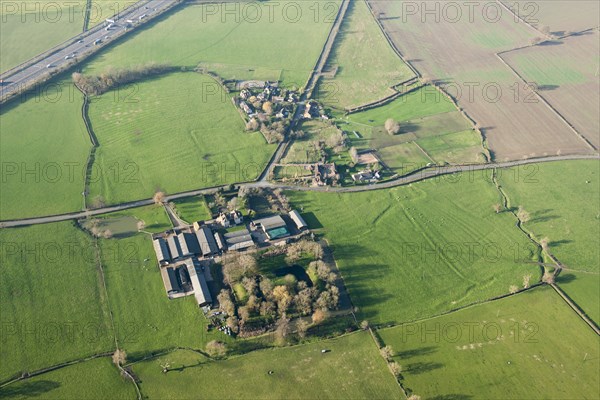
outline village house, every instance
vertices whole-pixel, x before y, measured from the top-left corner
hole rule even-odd
[[[221,212],[217,218],[216,222],[225,228],[229,228],[230,226],[234,226],[243,223],[243,217],[240,211],[235,210],[230,212]]]

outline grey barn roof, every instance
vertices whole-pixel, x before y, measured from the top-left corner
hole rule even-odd
[[[286,226],[286,224],[282,217],[278,215],[274,215],[276,216],[273,216],[253,221],[255,225],[259,224],[266,230],[274,229],[280,227]]]
[[[175,270],[169,266],[165,268],[161,268],[161,274],[167,294],[171,294],[173,292],[180,292],[181,288],[177,279],[177,275]]]
[[[170,253],[172,257],[172,259],[176,259],[180,257],[181,255],[181,249],[178,238],[174,235],[167,237],[167,241]]]
[[[294,210],[292,210],[289,214],[290,217],[294,222],[299,230],[308,227],[308,226],[298,211]]]
[[[185,261],[185,262],[190,278],[194,291],[194,295],[196,299],[199,306],[203,306],[212,303],[212,299],[203,271],[198,271],[195,264],[194,264],[193,260],[189,259]]]
[[[205,256],[217,253],[218,249],[211,229],[206,226],[202,226],[199,230],[196,231],[197,240],[201,249],[201,253]]]
[[[159,263],[166,262],[170,261],[171,258],[167,244],[163,238],[158,238],[153,240],[153,245],[156,256]]]
[[[189,233],[183,232],[177,235],[182,251],[182,256],[189,256],[193,254],[200,254],[201,250],[196,236]]]
[[[220,233],[219,232],[215,232],[214,235],[215,240],[218,248],[220,249],[218,250],[224,250],[225,248],[225,242]]]

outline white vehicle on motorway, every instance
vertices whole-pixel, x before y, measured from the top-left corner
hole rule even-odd
[[[47,65],[46,68],[53,68],[54,66],[54,65],[50,63],[50,64]]]

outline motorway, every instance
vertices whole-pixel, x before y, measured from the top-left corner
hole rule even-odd
[[[7,97],[19,92],[23,88],[28,87],[46,74],[77,63],[81,57],[88,56],[114,41],[119,37],[157,16],[175,4],[177,0],[143,0],[112,18],[115,22],[109,31],[102,23],[84,33],[64,42],[66,46],[60,46],[54,51],[50,51],[48,55],[36,57],[16,68],[10,70],[0,76],[2,83],[0,87],[0,99],[3,100]],[[127,19],[133,23],[126,23]]]
[[[262,181],[243,183],[237,186],[249,188],[280,188],[284,190],[311,191],[339,193],[358,192],[384,189],[406,185],[428,179],[462,173],[466,174],[465,179],[469,179],[475,171],[491,170],[497,168],[507,168],[525,165],[557,161],[592,159],[599,160],[599,155],[567,155],[535,158],[495,163],[466,165],[462,166],[430,167],[390,181],[366,185],[343,187],[308,187],[287,185]],[[86,211],[16,220],[0,221],[0,227],[5,228],[57,222],[83,218],[154,204],[153,199],[145,199],[107,207]],[[184,192],[164,197],[166,203],[178,199],[191,196],[211,194],[226,186],[221,186]],[[459,178],[448,178],[448,182],[456,182]]]

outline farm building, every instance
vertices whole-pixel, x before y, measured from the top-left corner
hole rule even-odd
[[[302,230],[308,227],[308,226],[298,211],[294,210],[292,210],[289,214],[290,217],[295,224],[298,230]]]
[[[175,260],[181,257],[181,248],[177,236],[173,235],[167,238],[167,242],[171,256],[171,260]]]
[[[212,299],[204,273],[201,269],[200,272],[192,259],[186,259],[185,263],[190,279],[194,291],[194,295],[199,306],[201,307],[206,306],[212,304]]]
[[[250,233],[247,229],[237,231],[228,233],[224,235],[225,237],[226,244],[229,250],[242,250],[250,247],[255,244]]]
[[[166,265],[170,262],[171,258],[168,246],[166,242],[163,238],[158,238],[153,240],[153,244],[154,250],[156,254],[157,259],[160,265]]]
[[[354,182],[375,182],[379,180],[380,179],[380,175],[378,171],[372,172],[374,171],[370,171],[366,170],[368,171],[362,171],[351,175]]]
[[[225,242],[222,236],[219,232],[215,232],[214,235],[215,241],[220,251],[224,251],[227,250]]]
[[[190,233],[186,233],[182,232],[177,235],[177,238],[180,245],[181,251],[181,257],[188,257],[194,254],[200,254],[200,249],[198,241],[195,235]]]
[[[196,233],[197,240],[199,244],[201,253],[204,256],[208,256],[213,255],[218,253],[218,248],[211,230],[208,226],[202,226]]]
[[[290,234],[288,230],[285,222],[281,216],[277,215],[275,216],[269,217],[257,220],[252,223],[257,227],[261,229],[265,234],[269,240],[273,240],[289,236]]]
[[[163,267],[165,268],[160,268],[161,274],[167,295],[171,298],[174,295],[182,291],[181,286],[178,279],[176,269],[171,267]]]

